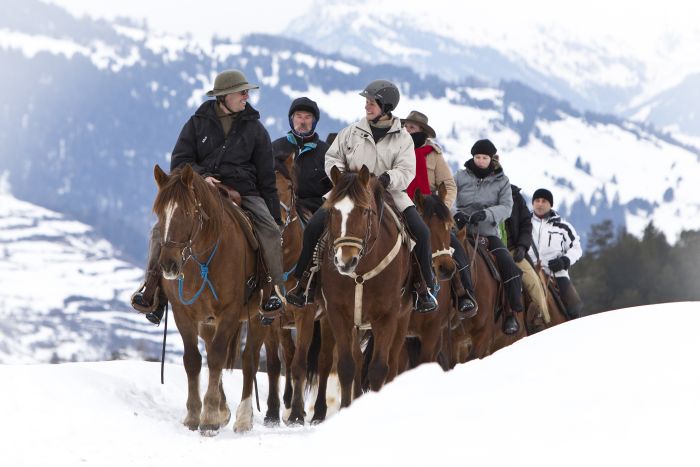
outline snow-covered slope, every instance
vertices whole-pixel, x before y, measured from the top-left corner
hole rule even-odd
[[[640,6],[631,2],[571,4],[547,2],[474,2],[459,4],[445,0],[407,4],[402,0],[344,2],[340,0],[317,0],[309,9],[306,17],[313,17],[315,21],[292,21],[283,33],[328,53],[338,53],[370,63],[389,63],[409,66],[423,75],[433,74],[452,81],[476,77],[492,85],[504,80],[518,80],[540,91],[570,102],[578,109],[628,116],[640,105],[653,99],[658,105],[672,108],[679,131],[700,137],[700,125],[680,124],[685,120],[694,119],[694,110],[700,103],[700,97],[682,83],[700,71],[700,56],[697,52],[700,38],[696,7],[674,1],[659,5]],[[649,121],[660,127],[668,126],[666,115],[648,113]],[[684,96],[682,101],[664,97],[670,92]]]
[[[116,252],[108,242],[96,236],[90,227],[59,214],[16,199],[9,194],[0,192],[0,363],[42,363],[66,361],[85,361],[127,358],[159,359],[162,334],[128,306],[129,297],[144,275],[142,271],[116,258]],[[181,346],[179,339],[170,339],[171,358]]]
[[[533,466],[650,465],[697,466],[696,439],[700,414],[700,373],[695,370],[700,349],[695,331],[700,325],[699,303],[677,303],[613,311],[566,323],[518,342],[485,359],[467,363],[446,374],[435,365],[426,365],[402,375],[378,393],[367,394],[320,426],[264,428],[261,414],[255,411],[253,432],[243,435],[234,434],[230,424],[214,438],[204,438],[179,423],[185,412],[186,380],[182,365],[166,365],[165,386],[160,385],[158,364],[142,362],[112,362],[22,366],[0,365],[0,381],[4,381],[0,409],[5,421],[0,429],[3,464],[15,466],[161,466],[217,465],[223,461],[234,464],[333,466],[446,465]],[[240,397],[241,375],[237,370],[224,376],[224,387],[233,411]],[[263,414],[266,392],[266,378],[259,376]]]

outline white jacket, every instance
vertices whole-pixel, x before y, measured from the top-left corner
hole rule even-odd
[[[532,213],[532,234],[534,247],[530,247],[529,254],[535,264],[539,260],[544,269],[547,274],[551,274],[548,265],[548,261],[564,256],[568,257],[571,266],[582,256],[582,250],[579,237],[571,224],[562,220],[556,212],[552,210],[548,216],[542,219]],[[555,273],[555,277],[569,277],[567,270],[562,270]]]
[[[385,172],[389,173],[390,181],[388,189],[398,209],[402,212],[407,208],[414,205],[411,198],[404,192],[415,176],[416,168],[416,162],[413,140],[407,131],[401,127],[401,120],[397,117],[393,117],[392,125],[387,134],[375,144],[369,123],[366,117],[361,120],[342,129],[325,154],[325,170],[329,177],[333,166],[337,166],[342,172],[346,170],[359,171],[363,164],[367,166],[371,173],[378,176]]]

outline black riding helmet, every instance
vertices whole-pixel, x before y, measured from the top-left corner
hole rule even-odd
[[[370,82],[360,94],[362,96],[376,101],[382,111],[383,114],[389,113],[397,107],[400,97],[400,93],[397,87],[389,81],[380,79]]]

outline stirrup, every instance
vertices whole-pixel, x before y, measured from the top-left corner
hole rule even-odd
[[[156,312],[159,308],[160,302],[160,286],[157,286],[153,296],[153,303],[149,305],[149,304],[144,301],[145,283],[140,289],[131,296],[131,304],[132,308],[133,308],[141,313],[147,314]]]

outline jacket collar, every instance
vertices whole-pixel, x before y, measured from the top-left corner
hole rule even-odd
[[[216,100],[207,100],[201,104],[195,113],[196,116],[208,118],[216,120],[218,119],[216,113]],[[246,103],[246,107],[241,113],[240,118],[243,120],[256,120],[260,118],[259,112],[252,107],[249,103]]]
[[[549,213],[543,218],[539,218],[533,211],[532,214],[532,218],[541,222],[551,223],[558,222],[561,220],[561,216],[555,211],[552,208]]]
[[[357,122],[356,127],[362,130],[371,135],[372,133],[369,121],[366,116],[359,121]],[[399,132],[402,130],[400,118],[393,116],[392,119],[392,124],[390,128],[387,133],[388,134]]]

